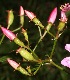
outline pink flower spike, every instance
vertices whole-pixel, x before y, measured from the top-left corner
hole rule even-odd
[[[8,58],[7,60],[10,65],[15,69],[17,69],[19,66],[19,64],[12,60]]]
[[[3,34],[7,36],[10,40],[14,40],[14,38],[16,38],[15,34],[14,34],[9,30],[3,27],[1,27],[1,29],[3,32]]]
[[[48,23],[49,22],[51,22],[53,24],[55,21],[57,14],[57,8],[58,7],[54,8],[49,17]]]
[[[70,44],[66,44],[65,47],[66,50],[70,52]]]
[[[61,64],[65,66],[70,68],[70,57],[68,57],[64,58],[61,62]]]
[[[67,18],[65,12],[61,11],[61,17],[60,21],[65,22],[67,22]]]
[[[25,11],[26,15],[32,20],[32,19],[37,16],[33,15],[35,14],[26,10]]]
[[[20,6],[20,16],[24,15],[24,10],[22,6]]]

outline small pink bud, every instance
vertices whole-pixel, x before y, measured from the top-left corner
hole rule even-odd
[[[65,47],[66,50],[70,52],[70,44],[66,44]]]
[[[20,16],[24,15],[24,10],[22,6],[20,6]]]
[[[67,18],[65,12],[61,11],[61,17],[60,21],[65,22],[67,22]]]
[[[8,58],[7,60],[10,65],[15,69],[17,69],[19,66],[19,64],[12,60]]]
[[[61,62],[61,64],[65,66],[70,68],[70,57],[68,57],[64,58]]]
[[[51,22],[53,24],[55,21],[57,14],[57,8],[58,7],[54,8],[49,17],[48,23],[49,22]]]
[[[35,14],[26,10],[25,11],[26,14],[31,20],[37,16],[33,15]]]
[[[14,40],[14,38],[16,38],[15,34],[14,34],[9,30],[3,27],[1,27],[1,29],[3,32],[3,34],[7,36],[10,40]]]

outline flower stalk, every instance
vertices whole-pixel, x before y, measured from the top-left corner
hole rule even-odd
[[[61,70],[65,70],[63,68],[56,64],[50,59],[50,63],[56,67]]]

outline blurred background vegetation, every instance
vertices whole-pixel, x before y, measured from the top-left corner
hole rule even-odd
[[[7,63],[6,58],[9,57],[10,57],[19,63],[19,61],[22,65],[22,66],[26,67],[26,65],[33,65],[34,67],[34,64],[26,63],[22,62],[22,59],[20,55],[18,53],[16,56],[16,52],[15,50],[20,47],[18,46],[13,42],[9,42],[11,41],[9,39],[5,37],[2,44],[0,46],[0,80],[25,80],[23,79],[30,80],[43,80],[41,79],[46,80],[69,80],[70,78],[70,74],[66,73],[62,71],[61,71],[55,67],[54,66],[46,65],[40,68],[40,69],[36,75],[31,77],[23,75],[17,71],[13,71],[15,70]],[[20,23],[19,25],[19,9],[20,5],[23,6],[24,9],[31,11],[35,14],[36,14],[37,18],[39,18],[39,19],[43,24],[45,26],[47,25],[47,21],[50,14],[52,10],[56,7],[58,8],[58,13],[57,18],[55,22],[50,31],[51,32],[55,35],[57,30],[58,22],[59,24],[60,12],[60,7],[61,5],[66,3],[70,3],[70,0],[0,0],[0,24],[5,27],[7,27],[7,10],[11,10],[11,8],[14,12],[15,18],[13,23],[10,28],[10,30],[13,30],[19,27]],[[65,30],[61,36],[58,40],[58,41],[55,51],[55,55],[53,57],[54,62],[55,62],[59,65],[63,67],[60,63],[61,60],[65,57],[70,55],[70,53],[65,50],[64,47],[66,43],[70,43],[70,17],[68,20],[68,23],[66,24],[67,28],[65,28]],[[29,37],[30,45],[32,49],[33,49],[39,38],[39,34],[37,26],[32,22],[29,22],[29,19],[26,15],[25,18],[24,29],[27,29]],[[47,57],[44,55],[48,54],[49,55],[52,49],[53,42],[52,37],[48,34],[47,34],[42,42],[40,43],[35,52],[36,52],[41,59],[45,59]],[[17,35],[19,38],[20,39],[26,43],[24,39],[24,37],[21,33],[21,30],[18,31],[14,33],[18,33]],[[0,40],[2,36],[3,35],[1,31],[0,32]],[[70,71],[70,69],[67,68],[68,71]]]

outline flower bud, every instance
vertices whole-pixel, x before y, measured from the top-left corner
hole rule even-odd
[[[54,8],[49,17],[49,18],[48,22],[53,24],[55,22],[57,14],[57,8],[58,7]]]
[[[35,14],[26,10],[25,11],[25,12],[29,18],[31,20],[37,16],[33,15]]]
[[[22,28],[22,32],[24,36],[26,41],[28,41],[28,38],[27,31]]]
[[[9,11],[8,12],[8,28],[9,28],[11,24],[12,24],[14,19],[14,15],[12,10],[11,10]]]
[[[4,35],[6,36],[11,40],[12,40],[17,44],[22,47],[25,47],[24,43],[17,38],[16,35],[9,30],[3,27],[1,27],[1,31],[2,30]]]
[[[10,40],[14,40],[14,38],[16,38],[15,34],[13,33],[9,30],[3,27],[1,27],[1,31],[2,30],[4,35],[8,37]]]
[[[65,25],[65,23],[63,22],[59,22],[58,29],[59,32],[62,31]]]
[[[23,74],[31,76],[30,75],[24,68],[23,68],[17,63],[14,61],[8,58],[7,60],[10,65],[16,70],[17,70]]]
[[[9,58],[7,60],[10,65],[16,70],[18,68],[19,64]]]
[[[40,28],[44,28],[44,27],[38,18],[34,17],[36,18],[32,18],[34,19],[32,20],[35,24],[36,25],[42,27]]]
[[[20,48],[16,51],[19,52],[22,57],[28,60],[36,61],[32,55],[32,54],[28,52],[28,51],[23,48]]]
[[[32,21],[36,24],[34,25],[40,26],[41,28],[45,28],[44,27],[40,21],[39,22],[39,18],[38,20],[35,15],[33,13],[26,10],[25,11],[25,12],[30,19]]]
[[[67,18],[65,12],[61,11],[61,17],[60,21],[65,22],[66,23],[68,19]]]
[[[24,10],[22,6],[20,6],[20,23],[22,27],[24,23]]]
[[[28,67],[26,68],[29,73],[31,74],[31,71],[30,66],[26,66]]]
[[[67,23],[67,18],[65,12],[61,11],[61,17],[60,22],[58,26],[58,31],[62,31],[65,26],[66,21]]]
[[[25,47],[24,43],[21,41],[16,37],[13,41],[17,44],[22,47]]]
[[[22,6],[20,6],[20,16],[24,15],[24,10]]]
[[[20,66],[16,69],[23,74],[31,76],[25,69]]]

